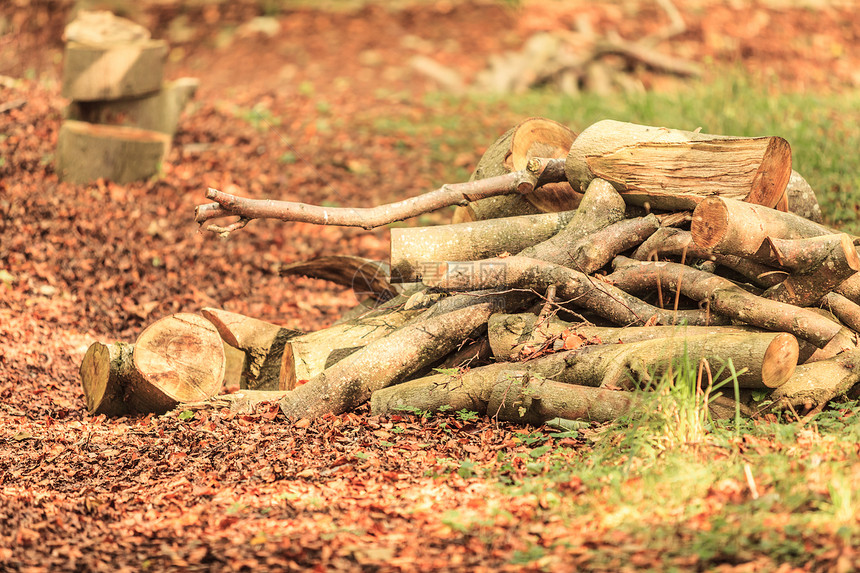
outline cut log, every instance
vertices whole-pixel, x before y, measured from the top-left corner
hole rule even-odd
[[[196,92],[199,82],[196,78],[182,78],[167,83],[156,93],[139,97],[116,100],[84,101],[72,101],[67,110],[68,119],[100,124],[118,125],[156,131],[173,136],[176,132],[180,116],[186,105]]]
[[[471,181],[497,176],[524,169],[531,157],[564,158],[576,136],[570,129],[552,120],[541,118],[529,118],[504,134],[488,148],[479,162],[472,176]],[[566,182],[545,184],[524,196],[519,194],[488,198],[471,202],[466,208],[468,215],[460,211],[461,222],[533,214],[543,212],[566,211],[576,209],[581,197],[581,193],[575,193]]]
[[[766,261],[770,258],[769,247],[766,242],[768,238],[789,239],[801,239],[832,234],[833,230],[791,213],[785,213],[759,205],[755,205],[723,197],[712,197],[701,201],[694,211],[691,230],[695,243],[702,248],[726,254],[753,258]]]
[[[558,213],[546,213],[503,218],[441,226],[392,228],[391,233],[390,263],[392,282],[409,282],[420,281],[425,265],[434,270],[439,261],[458,260],[477,260],[497,256],[505,252],[516,253],[550,238],[566,226],[575,215],[575,210]]]
[[[640,292],[644,289],[654,289],[658,283],[668,292],[678,291],[695,301],[708,302],[711,311],[766,330],[789,332],[822,348],[840,332],[841,325],[810,310],[756,296],[742,289],[727,279],[677,263],[665,262],[641,262],[620,256],[613,261],[614,272],[605,279],[625,291]]]
[[[780,137],[743,138],[712,135],[605,120],[594,124],[582,132],[570,148],[565,167],[568,179],[574,190],[583,189],[595,178],[602,178],[613,184],[629,203],[660,209],[677,210],[692,208],[708,196],[722,196],[773,207],[783,195],[791,173],[791,153],[789,144]]]
[[[860,332],[860,305],[854,302],[842,295],[836,292],[830,292],[820,299],[820,303],[823,308],[829,311],[839,319],[844,324],[856,332]]]
[[[555,285],[559,299],[566,299],[578,307],[587,309],[618,325],[642,325],[652,322],[665,325],[683,324],[698,325],[714,325],[726,321],[705,311],[695,310],[674,311],[657,308],[638,299],[612,285],[579,272],[559,265],[519,256],[471,262],[448,262],[440,265],[437,277],[423,279],[427,286],[444,290],[476,290],[496,288],[545,290],[551,285]]]
[[[594,422],[605,422],[615,420],[628,413],[637,400],[632,393],[562,383],[538,377],[531,377],[527,371],[506,370],[501,372],[489,392],[487,407],[487,414],[500,420],[537,426],[543,425],[546,421],[556,418]]]
[[[296,385],[292,348],[288,341],[303,334],[299,331],[284,328],[264,321],[218,309],[204,308],[200,313],[215,326],[222,339],[229,345],[242,351],[245,355],[244,365],[239,385],[241,389],[262,390],[292,390]]]
[[[82,382],[88,409],[93,414],[121,415],[127,412],[148,413],[162,413],[174,408],[178,402],[194,402],[208,399],[221,389],[225,370],[225,357],[223,344],[214,326],[206,320],[194,314],[180,313],[162,319],[152,324],[142,332],[133,346],[118,343],[111,348],[99,343],[92,345],[85,356],[81,369]]]
[[[161,89],[164,69],[164,63],[168,49],[167,43],[162,40],[148,39],[130,43],[104,44],[99,45],[70,42],[66,44],[63,71],[63,96],[72,100],[82,101],[109,100],[154,93]]]
[[[771,395],[773,402],[771,409],[778,410],[801,407],[811,409],[821,405],[847,392],[860,381],[860,351],[846,352],[832,358],[798,366],[791,378]]]
[[[860,270],[860,259],[851,238],[846,233],[835,235],[826,235],[809,239],[791,240],[768,239],[772,252],[777,259],[784,264],[788,262],[796,271],[784,281],[767,290],[763,296],[772,300],[788,303],[799,306],[810,306]]]
[[[392,286],[389,280],[389,267],[384,263],[350,255],[322,256],[311,260],[284,265],[278,269],[281,276],[297,275],[327,280],[343,286],[351,287],[359,301],[369,297],[378,301],[383,301],[391,299],[398,293],[398,289]]]
[[[489,344],[496,361],[520,360],[541,352],[566,350],[573,344],[597,344],[628,343],[665,338],[746,333],[752,334],[762,330],[751,327],[737,326],[686,326],[606,327],[591,326],[571,323],[553,317],[541,322],[536,315],[529,313],[519,314],[496,314],[491,317],[488,323]]]
[[[96,342],[88,348],[81,365],[80,372],[87,410],[91,415],[121,416],[129,413],[129,408],[125,400],[126,382],[130,374],[125,368],[132,363],[131,356],[134,346],[123,343],[116,343],[109,346]]]
[[[680,257],[688,262],[697,259],[712,261],[737,273],[750,281],[754,284],[763,288],[768,288],[780,283],[788,276],[787,272],[745,258],[713,252],[697,245],[693,240],[691,232],[668,227],[662,227],[638,247],[631,257],[639,261],[657,260],[662,256],[673,256]]]
[[[57,173],[61,180],[76,183],[87,183],[103,178],[122,184],[146,179],[159,173],[163,162],[170,148],[170,136],[159,132],[127,127],[100,125],[68,120],[63,122],[58,138],[57,161]]]
[[[577,353],[577,361],[569,363],[565,379],[581,385],[631,389],[642,384],[648,385],[676,367],[684,357],[694,366],[702,360],[708,360],[714,372],[726,366],[731,359],[737,374],[739,387],[746,388],[768,389],[779,387],[789,379],[797,364],[799,346],[796,338],[789,333],[736,333],[681,336],[618,344],[587,346]],[[724,368],[721,375],[724,380],[729,376],[729,370]]]
[[[443,358],[483,326],[496,308],[493,302],[482,302],[408,326],[372,342],[362,349],[350,355],[289,393],[280,400],[281,409],[288,419],[313,418],[329,413],[338,414],[354,409],[369,399],[373,391],[401,382],[410,375]]]

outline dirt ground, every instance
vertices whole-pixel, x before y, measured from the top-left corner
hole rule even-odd
[[[372,418],[363,411],[295,427],[284,423],[275,409],[250,416],[208,411],[187,422],[172,416],[109,420],[87,416],[77,374],[82,355],[92,340],[133,340],[145,325],[166,314],[215,306],[307,331],[323,327],[356,302],[352,292],[319,280],[279,277],[278,265],[326,254],[352,254],[380,260],[387,257],[387,230],[364,231],[258,221],[225,241],[198,231],[191,217],[207,186],[252,196],[363,206],[404,198],[442,185],[447,168],[433,163],[421,132],[377,133],[374,122],[396,114],[420,122],[442,105],[424,97],[438,87],[407,65],[412,55],[426,55],[472,79],[491,55],[519,47],[535,31],[569,27],[584,14],[598,32],[613,29],[628,39],[648,34],[666,25],[666,16],[652,2],[527,4],[517,9],[501,3],[443,1],[391,8],[371,5],[354,11],[287,10],[276,15],[281,30],[273,37],[248,32],[241,25],[261,13],[260,3],[244,1],[179,9],[175,3],[143,2],[138,9],[157,37],[173,37],[166,75],[199,77],[201,86],[191,110],[183,118],[161,178],[140,184],[72,185],[58,182],[52,161],[65,101],[60,95],[61,35],[69,7],[61,2],[17,0],[0,4],[0,103],[24,99],[24,106],[0,113],[0,489],[0,570],[258,569],[515,570],[510,558],[529,538],[571,534],[586,543],[602,543],[585,522],[564,528],[540,522],[540,501],[507,509],[515,519],[498,519],[491,540],[471,536],[438,521],[445,510],[495,502],[492,486],[451,473],[428,475],[441,458],[491,460],[501,450],[516,450],[509,427],[479,422]],[[860,21],[856,4],[829,3],[798,8],[738,1],[679,6],[689,29],[667,45],[675,54],[700,62],[742,66],[788,90],[838,91],[860,86]],[[487,145],[519,119],[500,108],[485,118]],[[460,149],[456,160],[470,170],[484,150]],[[588,553],[571,551],[566,563],[588,569]],[[642,71],[644,84],[660,89],[660,79]]]

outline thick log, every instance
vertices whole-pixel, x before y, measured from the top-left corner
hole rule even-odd
[[[163,162],[170,148],[170,136],[159,132],[128,127],[100,125],[69,120],[62,123],[58,139],[57,158],[57,173],[61,180],[76,183],[87,183],[103,178],[122,184],[146,179],[159,173]]]
[[[383,301],[391,299],[398,293],[398,289],[392,286],[389,280],[390,271],[388,266],[384,263],[350,255],[323,256],[310,260],[284,265],[279,268],[279,275],[284,276],[296,275],[327,280],[343,286],[351,287],[359,301],[369,297],[378,301]]]
[[[792,240],[768,239],[773,254],[782,263],[788,262],[796,270],[785,281],[765,291],[763,296],[772,300],[793,304],[799,306],[810,306],[851,277],[860,270],[860,259],[850,236],[845,233],[835,235],[826,235],[809,239]]]
[[[196,78],[182,78],[166,83],[158,92],[146,96],[113,100],[87,101],[72,101],[67,110],[67,119],[101,124],[118,125],[156,131],[173,136],[176,132],[180,116],[189,101],[196,92],[199,82]]]
[[[62,84],[64,97],[78,101],[110,100],[157,92],[162,86],[164,63],[168,49],[167,43],[162,40],[147,39],[131,43],[105,44],[100,45],[68,42],[65,49]]]
[[[680,292],[693,300],[701,302],[707,301],[711,311],[766,330],[789,332],[822,348],[840,332],[840,325],[810,310],[756,296],[742,289],[727,279],[677,263],[665,262],[641,262],[619,256],[613,262],[614,272],[605,279],[625,291],[640,292],[644,289],[653,289],[659,284],[668,292]]]
[[[668,371],[673,362],[686,355],[693,365],[704,359],[719,361],[731,357],[737,371],[748,368],[739,378],[742,385],[757,388],[769,388],[762,380],[777,387],[790,377],[796,364],[797,341],[789,335],[768,333],[737,333],[717,336],[705,335],[666,340],[645,341],[636,343],[586,346],[573,350],[551,354],[515,365],[518,370],[527,370],[532,377],[550,378],[560,383],[584,386],[610,388],[626,386],[633,375],[646,382]],[[511,370],[511,363],[500,363],[471,369],[455,374],[439,374],[425,377],[374,392],[371,398],[371,411],[375,414],[393,413],[406,408],[435,412],[444,407],[456,411],[464,409],[491,414],[486,407],[500,374]]]
[[[558,299],[567,299],[576,306],[587,309],[616,324],[623,325],[642,325],[653,322],[665,325],[683,324],[700,325],[720,324],[720,318],[699,310],[684,310],[676,311],[657,308],[604,281],[592,278],[578,271],[547,262],[519,256],[471,262],[450,262],[440,264],[437,277],[425,277],[424,282],[427,286],[444,290],[461,290],[501,288],[514,289],[533,289],[544,291],[551,285],[556,285]]]
[[[752,327],[736,326],[693,326],[683,325],[673,326],[617,327],[603,327],[569,323],[554,317],[542,321],[532,313],[494,314],[488,322],[489,344],[496,361],[520,360],[534,354],[549,351],[558,351],[568,347],[572,344],[597,344],[628,343],[665,338],[762,332]]]
[[[694,242],[690,231],[666,227],[662,227],[640,245],[638,249],[633,253],[632,258],[640,261],[657,260],[662,256],[677,256],[688,262],[694,259],[698,259],[712,261],[737,273],[750,281],[754,284],[763,288],[768,288],[780,283],[788,276],[786,272],[751,260],[746,258],[718,253],[702,248]]]
[[[860,351],[855,350],[840,354],[832,358],[798,366],[791,378],[771,395],[773,403],[771,408],[777,410],[802,407],[806,409],[811,409],[821,405],[847,392],[860,381]]]
[[[347,357],[284,396],[280,401],[281,409],[288,419],[313,418],[329,413],[337,414],[351,410],[368,400],[374,391],[401,382],[412,374],[443,358],[483,326],[495,309],[494,302],[482,302],[410,325],[375,341]]]
[[[213,324],[221,337],[227,344],[242,351],[245,357],[239,385],[241,389],[262,390],[289,390],[295,387],[296,383],[293,353],[289,340],[302,335],[300,331],[284,328],[261,320],[214,308],[203,308],[201,314]]]
[[[576,136],[570,129],[552,120],[541,118],[530,118],[509,130],[488,148],[479,162],[472,176],[471,181],[497,176],[524,169],[531,157],[564,158]],[[574,193],[567,181],[547,184],[529,193],[487,198],[472,202],[457,215],[462,222],[557,211],[566,211],[576,209],[581,198],[581,193]]]
[[[692,238],[699,247],[717,252],[744,257],[751,257],[765,261],[770,260],[768,238],[789,239],[802,239],[831,234],[833,230],[791,213],[785,213],[759,205],[739,201],[724,197],[712,197],[704,200],[695,208],[691,225]]]
[[[180,313],[156,321],[142,332],[133,346],[119,343],[110,348],[95,342],[86,353],[81,368],[82,383],[89,412],[119,415],[129,412],[148,413],[163,413],[175,407],[177,403],[206,400],[217,393],[222,387],[225,369],[225,357],[223,344],[214,326],[206,320],[194,314]]]
[[[685,358],[693,365],[708,359],[714,372],[726,366],[731,359],[737,374],[739,387],[765,389],[779,387],[789,379],[797,364],[799,346],[796,338],[789,333],[745,333],[711,334],[673,337],[620,344],[610,344],[584,347],[577,355],[576,361],[569,364],[564,378],[578,384],[611,388],[631,388],[656,381],[663,375],[677,367],[679,361]],[[722,377],[726,378],[730,372],[727,368],[722,371]]]
[[[594,124],[582,132],[570,148],[565,167],[568,179],[574,189],[584,189],[595,177],[607,180],[622,194],[627,202],[659,209],[676,210],[691,208],[708,196],[722,196],[774,207],[782,196],[790,177],[791,167],[791,153],[789,143],[778,137],[741,138],[713,135],[605,120]]]
[[[550,238],[566,226],[575,215],[575,210],[558,213],[546,213],[494,219],[442,226],[391,228],[390,263],[392,282],[412,282],[420,280],[425,266],[435,267],[439,261],[456,260],[477,260],[497,256],[505,252],[516,253]]]
[[[527,371],[506,370],[501,372],[489,392],[487,407],[487,414],[500,420],[537,426],[543,425],[546,421],[556,418],[594,422],[605,422],[615,420],[630,411],[636,400],[632,393],[562,383],[538,377],[531,377]]]

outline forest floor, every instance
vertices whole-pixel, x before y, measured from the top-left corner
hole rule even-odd
[[[473,100],[438,95],[439,86],[408,65],[413,55],[426,55],[472,79],[493,55],[518,48],[535,31],[569,28],[585,14],[597,32],[613,29],[631,40],[665,27],[668,19],[651,1],[546,3],[430,2],[367,6],[350,10],[287,9],[273,14],[281,29],[273,38],[241,26],[262,13],[262,4],[248,0],[180,9],[177,3],[142,2],[139,8],[156,35],[172,41],[166,75],[199,77],[200,90],[182,121],[161,177],[140,184],[60,184],[54,170],[54,150],[65,104],[59,82],[66,11],[47,1],[2,3],[0,14],[0,103],[23,100],[25,104],[0,115],[0,570],[253,570],[261,568],[348,570],[582,570],[667,569],[776,570],[784,558],[786,570],[860,566],[860,561],[838,527],[813,539],[799,533],[796,552],[773,557],[765,544],[727,559],[719,550],[683,550],[708,512],[743,499],[745,488],[724,483],[709,490],[700,514],[682,516],[674,553],[615,527],[629,517],[618,511],[557,513],[558,504],[574,504],[591,486],[572,474],[548,470],[581,461],[593,442],[577,434],[542,434],[468,415],[372,417],[365,411],[290,426],[274,407],[248,416],[216,411],[111,420],[87,415],[77,372],[85,350],[94,340],[132,342],[146,324],[171,313],[215,306],[302,330],[322,329],[357,302],[352,291],[318,280],[278,276],[278,266],[331,253],[387,260],[388,228],[370,231],[257,221],[225,241],[196,227],[192,213],[208,186],[253,197],[274,197],[335,205],[369,206],[411,196],[467,177],[490,142],[524,117],[500,99]],[[739,69],[784,92],[840,93],[860,87],[860,23],[854,3],[822,2],[794,9],[791,2],[693,2],[680,7],[688,29],[662,47],[706,66],[709,76]],[[649,71],[633,71],[646,89],[673,90],[678,86]],[[450,211],[421,217],[421,224],[445,222]],[[554,476],[529,489],[534,472]],[[642,524],[678,517],[637,515]],[[594,492],[611,486],[595,478]]]

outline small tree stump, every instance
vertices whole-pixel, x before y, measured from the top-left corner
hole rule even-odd
[[[164,133],[128,127],[100,125],[68,120],[61,127],[58,141],[57,170],[60,180],[75,183],[87,183],[103,178],[122,184],[146,179],[158,173],[170,147],[170,136]]]

